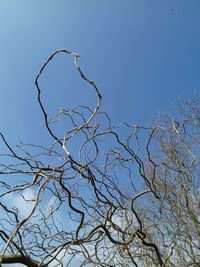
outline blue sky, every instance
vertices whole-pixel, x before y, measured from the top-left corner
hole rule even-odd
[[[42,126],[43,119],[36,101],[36,92],[34,84],[34,78],[41,65],[51,52],[59,48],[64,48],[81,54],[80,63],[87,76],[96,82],[103,96],[102,110],[106,110],[115,122],[127,121],[142,124],[149,124],[157,112],[163,110],[169,111],[177,96],[183,93],[187,95],[194,90],[199,90],[200,86],[200,18],[199,14],[200,2],[196,0],[187,1],[181,0],[166,1],[156,0],[149,1],[139,0],[104,0],[98,1],[90,0],[26,1],[18,0],[8,1],[0,0],[0,34],[1,38],[0,61],[0,71],[1,75],[0,84],[1,95],[0,102],[0,121],[1,129],[14,144],[20,140],[28,142],[42,140],[45,136]],[[46,106],[49,112],[53,114],[61,106],[67,108],[77,104],[91,104],[94,100],[94,96],[88,88],[82,88],[78,75],[72,63],[72,58],[61,55],[49,67],[41,81]]]
[[[14,0],[0,0],[0,94],[0,128],[11,143],[16,144],[21,140],[30,143],[46,143],[46,132],[42,126],[43,118],[36,100],[36,89],[34,83],[34,78],[45,59],[55,50],[59,48],[63,48],[80,53],[80,64],[87,76],[96,83],[103,97],[102,110],[107,111],[115,124],[122,121],[135,122],[144,125],[149,125],[158,111],[170,111],[178,95],[190,95],[193,90],[199,91],[200,85],[200,0],[154,0],[150,1],[146,0],[56,0],[36,0],[32,1]],[[77,104],[93,105],[94,93],[84,84],[80,80],[71,58],[60,54],[49,66],[41,80],[42,93],[45,105],[50,114],[54,114],[61,106],[67,109]]]

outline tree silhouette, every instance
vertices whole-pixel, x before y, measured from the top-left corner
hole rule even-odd
[[[11,146],[4,135],[0,133],[3,144],[8,152],[1,154],[0,185],[0,205],[1,209],[0,226],[0,264],[20,263],[30,267],[65,266],[73,266],[73,261],[79,266],[198,266],[199,262],[199,216],[197,211],[199,207],[198,151],[195,155],[196,148],[199,143],[199,118],[194,120],[194,107],[196,107],[196,117],[199,110],[196,104],[189,111],[185,112],[183,121],[176,121],[169,118],[163,123],[147,128],[134,124],[130,125],[124,122],[117,126],[113,125],[107,113],[100,110],[101,101],[102,97],[95,83],[86,77],[78,63],[79,55],[64,49],[58,49],[44,63],[36,77],[37,100],[44,118],[46,129],[52,139],[52,145],[48,147],[32,144],[20,144],[16,150]],[[57,54],[73,56],[75,65],[81,78],[96,92],[97,102],[94,108],[79,105],[67,110],[61,109],[55,117],[50,118],[42,102],[42,90],[39,82],[44,70]],[[60,138],[53,130],[61,120],[65,120],[68,128]],[[12,199],[19,199],[22,208],[16,206]],[[128,133],[126,138],[123,132]]]

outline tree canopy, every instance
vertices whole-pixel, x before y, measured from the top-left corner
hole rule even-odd
[[[37,100],[44,118],[45,127],[52,141],[50,147],[46,147],[40,144],[27,144],[21,143],[15,147],[11,145],[4,134],[0,133],[4,151],[0,156],[0,206],[1,210],[0,225],[0,264],[20,263],[29,267],[70,266],[141,266],[179,267],[200,266],[200,224],[199,211],[200,207],[199,190],[199,182],[200,105],[196,98],[189,100],[182,101],[179,106],[176,118],[165,115],[160,116],[152,126],[145,127],[135,123],[131,124],[123,122],[119,125],[114,125],[108,114],[100,109],[102,97],[97,85],[85,75],[79,65],[79,54],[63,49],[54,51],[44,63],[36,76],[35,81],[37,93]],[[62,108],[54,117],[50,118],[43,102],[40,80],[43,72],[58,54],[73,57],[75,66],[81,79],[88,83],[96,94],[96,103],[89,106],[78,105],[69,109]],[[63,132],[56,130],[59,123],[62,123]],[[15,203],[12,199],[17,199],[21,208]],[[83,87],[80,93],[84,94]]]

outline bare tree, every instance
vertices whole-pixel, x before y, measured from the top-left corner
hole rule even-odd
[[[195,178],[198,170],[198,161],[192,150],[191,141],[194,136],[187,135],[186,123],[181,124],[171,120],[170,128],[162,125],[148,128],[123,123],[117,126],[113,125],[107,113],[100,111],[101,95],[95,83],[86,77],[78,63],[79,55],[61,48],[56,51],[45,61],[35,79],[38,103],[44,118],[46,128],[52,140],[52,145],[48,147],[21,143],[16,150],[9,143],[1,132],[0,136],[7,151],[1,155],[0,204],[1,209],[0,226],[0,263],[5,264],[20,263],[30,267],[65,266],[72,266],[74,261],[81,266],[175,266],[191,256],[194,263],[198,263],[198,240],[193,237],[198,233],[193,231],[199,227],[198,215],[194,205],[198,206],[198,188],[194,191],[197,182],[196,177],[193,181],[193,190],[182,181],[191,180],[191,173]],[[50,118],[42,102],[42,90],[39,82],[44,70],[57,54],[73,56],[75,65],[81,78],[90,85],[92,90],[96,92],[97,101],[94,108],[79,105],[70,109],[61,109],[55,117]],[[62,120],[66,120],[67,130],[60,136],[56,134],[55,127]],[[180,218],[181,204],[184,200],[185,206],[184,213],[191,216],[182,222]],[[24,203],[25,210],[19,209],[12,200],[17,198]],[[172,201],[176,197],[176,205],[172,210]],[[190,231],[188,221],[193,224],[194,229]],[[185,249],[191,250],[191,254],[186,254]],[[159,161],[155,152],[160,154]],[[179,233],[173,230],[180,229]],[[194,265],[180,265],[184,266],[196,266]],[[186,239],[184,232],[188,234]]]
[[[200,104],[197,96],[189,100],[182,100],[179,106],[176,120],[166,115],[161,117],[162,121],[155,128],[153,140],[153,150],[151,150],[151,161],[147,166],[149,174],[159,196],[160,202],[157,201],[149,195],[145,202],[149,204],[143,209],[143,221],[150,231],[151,237],[158,245],[162,254],[168,253],[168,255],[171,255],[166,266],[182,266],[187,267],[200,265],[200,218],[199,214],[200,210],[200,178],[199,174],[200,168],[199,156],[200,124]]]

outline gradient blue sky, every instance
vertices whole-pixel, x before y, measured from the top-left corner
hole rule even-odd
[[[40,143],[46,143],[46,134],[42,125],[43,119],[36,101],[36,91],[34,83],[35,75],[46,58],[56,49],[63,48],[77,52],[81,55],[80,63],[84,71],[98,86],[103,97],[102,110],[106,110],[115,123],[125,121],[148,125],[153,119],[158,111],[169,111],[178,95],[190,95],[193,90],[199,91],[200,84],[200,0],[194,0],[105,0],[16,0],[0,0],[0,95],[0,128],[11,143],[18,143],[20,139],[25,142]],[[60,54],[48,68],[41,80],[45,104],[49,112],[53,114],[61,106],[67,109],[77,104],[91,104],[94,100],[94,94],[87,86],[82,84],[72,63],[72,58]]]
[[[42,0],[27,1],[19,0],[0,0],[0,34],[1,38],[0,61],[0,93],[0,128],[12,142],[42,140],[42,117],[36,101],[36,92],[34,84],[34,78],[41,65],[51,52],[59,48],[64,48],[81,54],[80,63],[87,76],[96,82],[103,96],[102,110],[107,110],[115,122],[125,121],[143,124],[149,124],[157,112],[163,110],[170,110],[172,104],[178,95],[183,94],[187,95],[193,90],[200,90],[200,0],[194,0],[187,1],[181,0],[154,0],[150,1],[144,0],[72,0]],[[72,63],[72,58],[63,55],[58,57],[45,73],[41,81],[47,108],[53,114],[60,106],[68,108],[76,104],[88,104],[94,100],[94,96],[88,88],[83,89],[75,69]]]

